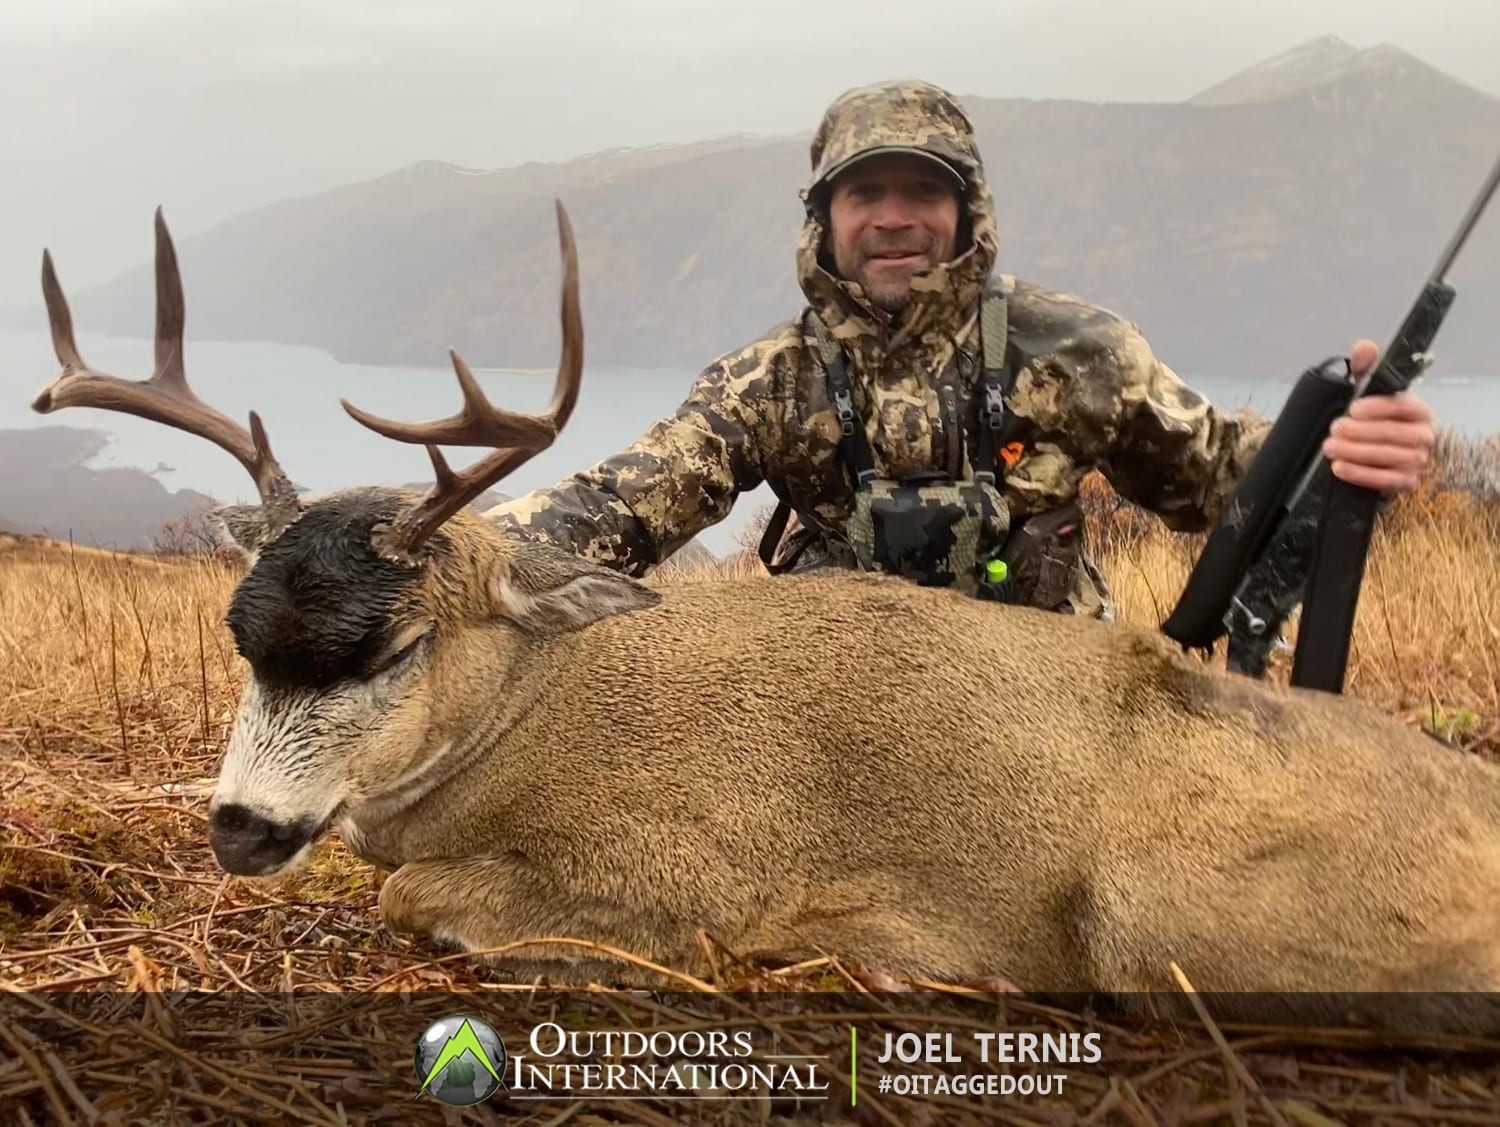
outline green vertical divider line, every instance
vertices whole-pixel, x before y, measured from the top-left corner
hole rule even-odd
[[[856,1047],[857,1027],[851,1026],[851,1106],[855,1106],[857,1101],[857,1062]]]

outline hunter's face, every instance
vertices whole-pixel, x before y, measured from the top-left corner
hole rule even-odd
[[[833,182],[830,198],[830,240],[835,263],[842,278],[859,283],[877,306],[894,312],[906,304],[913,277],[953,258],[960,215],[956,181],[930,160],[908,154],[894,153],[869,158],[848,169]]]

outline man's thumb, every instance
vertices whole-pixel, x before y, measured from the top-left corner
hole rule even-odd
[[[1367,339],[1361,339],[1354,344],[1350,354],[1350,365],[1354,376],[1361,376],[1374,366],[1380,350],[1374,341]]]

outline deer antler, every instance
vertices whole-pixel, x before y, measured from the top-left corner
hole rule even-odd
[[[49,250],[43,253],[42,283],[54,349],[63,371],[35,396],[31,406],[38,413],[50,413],[61,408],[80,406],[121,412],[163,423],[208,439],[229,452],[251,473],[266,511],[268,538],[295,518],[301,504],[292,485],[273,456],[259,415],[251,411],[249,431],[197,398],[187,383],[183,358],[185,306],[175,250],[160,208],[155,213],[156,332],[154,372],[146,380],[129,380],[93,370],[85,363],[76,345],[70,311],[54,269]]]
[[[576,246],[567,213],[559,200],[556,207],[564,266],[561,310],[562,324],[562,351],[553,399],[547,411],[540,416],[523,415],[490,404],[464,360],[452,349],[449,353],[465,400],[461,412],[446,418],[422,423],[404,423],[378,418],[341,399],[341,404],[354,419],[378,433],[401,441],[426,445],[437,478],[431,491],[395,519],[384,538],[387,545],[407,557],[449,518],[489,487],[550,445],[569,418],[577,400],[583,367],[583,332],[579,302]],[[454,473],[435,444],[494,446],[497,450],[466,470]]]

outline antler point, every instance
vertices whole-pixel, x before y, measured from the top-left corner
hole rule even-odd
[[[340,397],[339,402],[349,416],[365,425],[369,425],[366,421],[366,413],[351,402],[346,398]]]
[[[435,476],[435,483],[439,489],[451,488],[455,475],[438,447],[433,444],[426,444],[425,448],[433,465]]]

